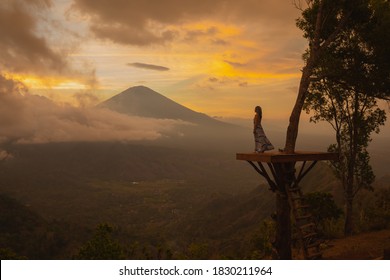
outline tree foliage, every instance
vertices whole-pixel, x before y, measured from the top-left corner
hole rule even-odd
[[[125,258],[124,250],[120,244],[112,237],[113,228],[107,224],[101,224],[97,226],[97,227],[93,237],[83,246],[80,249],[77,256],[75,256],[76,259],[93,260],[116,260]]]
[[[353,230],[353,199],[361,188],[370,188],[375,178],[369,162],[370,157],[367,149],[373,132],[378,133],[380,126],[385,124],[386,116],[385,111],[380,109],[377,104],[377,99],[387,99],[390,95],[390,73],[389,54],[385,50],[389,43],[390,33],[384,33],[385,27],[390,28],[390,7],[388,1],[380,0],[359,0],[354,3],[355,7],[351,7],[350,19],[345,27],[328,47],[324,50],[312,72],[308,94],[304,107],[308,111],[315,112],[310,121],[327,121],[334,128],[337,142],[329,147],[329,151],[340,153],[339,162],[333,163],[334,169],[343,186],[346,205],[346,213],[345,234],[351,234]],[[313,16],[317,13],[314,9],[304,11],[302,18],[298,20],[298,25],[304,32],[305,37],[312,37]],[[379,40],[378,36],[383,36]]]
[[[330,193],[320,192],[313,192],[305,195],[305,202],[309,205],[312,214],[316,223],[318,232],[322,238],[330,238],[339,237],[342,231],[341,224],[341,219],[340,219],[343,215],[343,211],[335,202],[333,197]]]
[[[390,40],[390,22],[389,17],[390,13],[389,0],[341,0],[337,1],[327,0],[306,0],[304,6],[301,1],[295,1],[297,7],[302,10],[302,15],[297,21],[297,25],[303,32],[303,36],[308,40],[309,46],[304,55],[305,64],[303,68],[296,102],[292,111],[286,137],[285,151],[294,152],[298,128],[300,113],[308,96],[312,83],[324,78],[342,81],[347,85],[351,79],[360,81],[359,85],[355,84],[359,89],[358,91],[374,97],[389,100],[390,96],[390,62],[388,48]],[[359,57],[360,64],[350,63],[346,60],[342,62],[346,68],[334,69],[341,60],[334,60],[328,56],[336,51],[342,58],[347,58],[352,54]],[[344,74],[353,67],[362,71],[355,71],[354,75],[350,75],[340,80],[340,74]],[[319,73],[318,69],[323,70],[325,60],[328,64],[328,70],[334,70]]]
[[[310,206],[311,212],[316,222],[316,223],[320,223],[328,219],[338,219],[342,215],[342,211],[336,204],[334,200],[332,195],[328,193],[318,192],[312,192],[314,193],[309,193],[305,195],[305,200],[308,204]]]
[[[390,227],[390,187],[377,189],[372,193],[366,193],[358,196],[357,202],[363,206],[359,210],[358,217],[360,230],[365,231],[380,230],[385,229]]]
[[[271,259],[275,257],[274,247],[275,237],[276,228],[275,221],[270,219],[265,219],[261,225],[258,231],[253,235],[251,239],[252,251],[249,259]]]

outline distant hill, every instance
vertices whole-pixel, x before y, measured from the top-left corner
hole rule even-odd
[[[220,125],[224,126],[229,124],[219,121],[202,113],[196,112],[184,106],[179,104],[157,92],[145,86],[134,86],[136,87],[131,87],[124,91],[99,104],[98,106],[112,110],[120,113],[129,115],[161,119],[172,119],[181,120],[193,123],[207,125]]]
[[[66,250],[66,246],[70,245],[68,234],[68,230],[65,224],[45,220],[41,216],[34,212],[28,207],[17,200],[0,192],[0,259],[56,259],[63,255]]]

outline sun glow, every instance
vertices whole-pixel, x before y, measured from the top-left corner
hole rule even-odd
[[[2,73],[7,79],[11,79],[20,82],[30,89],[34,89],[38,90],[43,89],[51,89],[72,90],[85,90],[88,86],[81,82],[70,78],[62,77],[45,77],[32,75],[12,73]]]
[[[210,71],[216,76],[233,78],[260,79],[282,79],[295,78],[300,76],[300,73],[275,73],[271,72],[257,71],[254,69],[248,69],[237,67],[239,68],[233,66],[227,62],[215,59],[211,64]]]

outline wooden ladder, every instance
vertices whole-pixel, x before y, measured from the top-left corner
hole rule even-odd
[[[299,240],[303,249],[305,259],[321,259],[322,253],[320,246],[321,244],[314,218],[311,213],[309,206],[305,203],[302,191],[299,185],[300,182],[316,164],[318,160],[312,160],[312,163],[306,168],[305,168],[307,161],[304,160],[296,177],[295,168],[291,169],[291,162],[267,162],[267,164],[271,173],[269,175],[262,162],[257,161],[258,167],[254,162],[247,160],[250,165],[262,176],[266,179],[270,187],[273,192],[279,192],[287,196],[288,201],[290,208],[292,211],[292,219],[297,228]],[[296,161],[292,163],[295,165]],[[273,176],[274,180],[270,177]]]
[[[321,259],[322,255],[322,251],[320,247],[321,243],[318,234],[317,227],[312,214],[311,214],[309,206],[305,203],[303,195],[301,189],[298,185],[294,184],[287,189],[288,200],[292,211],[292,217],[297,229],[298,233],[298,237],[302,247],[305,259]]]

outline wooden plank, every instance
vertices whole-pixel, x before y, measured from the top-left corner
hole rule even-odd
[[[239,160],[251,161],[272,163],[281,162],[287,162],[310,161],[321,161],[325,160],[338,161],[338,153],[319,152],[303,151],[297,151],[292,154],[287,154],[283,152],[276,152],[254,153],[236,153],[236,159]]]

